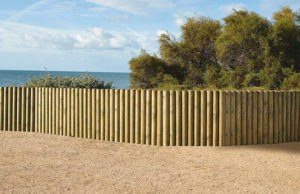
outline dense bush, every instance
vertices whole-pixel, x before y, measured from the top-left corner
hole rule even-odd
[[[188,18],[186,23],[181,28],[181,37],[175,38],[172,34],[168,33],[162,34],[158,39],[160,46],[159,54],[149,54],[144,51],[138,56],[133,58],[129,62],[131,70],[131,88],[228,88],[241,89],[245,88],[249,89],[253,88],[276,89],[300,89],[300,81],[299,77],[300,69],[300,12],[294,12],[290,7],[284,7],[273,14],[273,19],[269,20],[253,12],[249,12],[246,10],[236,11],[224,18],[222,22],[205,17],[198,17]]]
[[[83,74],[79,76],[53,76],[49,74],[45,75],[42,75],[38,77],[32,77],[29,81],[24,84],[24,87],[39,87],[60,88],[89,88],[104,89],[108,89],[112,88],[112,83],[110,82],[105,83],[104,81],[88,74]]]
[[[300,73],[294,73],[289,77],[285,78],[282,83],[281,86],[282,89],[299,89],[300,87]]]

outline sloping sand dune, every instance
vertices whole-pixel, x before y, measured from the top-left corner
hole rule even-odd
[[[300,193],[300,143],[293,143],[274,145],[241,146],[229,147],[158,147],[104,142],[43,134],[12,132],[0,132],[0,193],[46,193],[63,193],[67,192],[74,193],[168,193],[197,193],[201,192],[212,193],[264,193],[268,192],[283,193]]]

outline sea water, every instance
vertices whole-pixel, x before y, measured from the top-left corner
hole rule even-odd
[[[20,86],[24,83],[31,79],[31,77],[36,77],[41,75],[45,75],[49,74],[55,76],[55,75],[62,76],[79,76],[83,74],[86,74],[87,72],[77,72],[55,71],[38,71],[8,70],[0,70],[0,86],[8,86],[6,85]],[[88,75],[89,74],[106,82],[111,81],[114,87],[120,89],[128,89],[130,84],[129,77],[129,73],[106,72],[88,72]]]

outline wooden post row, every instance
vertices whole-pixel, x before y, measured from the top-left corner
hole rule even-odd
[[[0,130],[15,131],[38,132],[111,141],[152,145],[177,146],[210,146],[264,144],[273,144],[300,140],[299,105],[300,91],[186,91],[136,90],[112,90],[57,88],[34,88],[0,87]]]

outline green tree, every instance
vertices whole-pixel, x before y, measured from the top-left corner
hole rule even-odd
[[[151,88],[155,87],[166,88],[191,88],[195,87],[232,88],[246,88],[254,86],[262,87],[270,89],[278,89],[282,88],[286,89],[299,87],[300,55],[300,14],[287,7],[284,7],[274,14],[272,22],[253,12],[248,12],[247,10],[237,11],[224,18],[224,25],[222,26],[219,21],[211,19],[207,17],[196,17],[188,18],[186,23],[181,26],[181,36],[177,39],[171,33],[162,34],[159,38],[160,49],[159,50],[160,57],[142,52],[140,56],[132,59],[130,62],[132,72],[131,77],[132,87]]]
[[[131,71],[130,76],[131,87],[134,88],[152,88],[156,87],[162,82],[166,63],[156,55],[151,55],[142,50],[140,55],[131,59],[129,62]]]
[[[294,12],[288,7],[284,7],[277,12],[275,12],[273,16],[274,22],[272,33],[272,56],[277,59],[281,66],[285,68],[290,68],[294,71],[299,72],[300,70],[300,19],[299,14]]]
[[[239,70],[235,73],[232,73],[241,76],[238,83],[233,84],[239,88],[247,83],[251,85],[252,84],[260,84],[253,81],[249,81],[244,82],[246,74],[241,72],[248,72],[253,75],[257,74],[260,70],[264,68],[264,60],[269,50],[268,45],[268,40],[267,38],[270,32],[271,27],[271,23],[267,19],[262,17],[255,13],[243,10],[241,11],[234,11],[234,13],[228,16],[223,19],[225,23],[223,32],[218,38],[216,44],[217,56],[221,63],[224,68],[229,68],[233,71]]]
[[[274,13],[273,18],[274,21],[270,35],[268,38],[269,40],[269,47],[270,49],[268,54],[265,58],[265,68],[261,70],[260,75],[261,85],[269,89],[279,89],[284,81],[284,79],[286,83],[290,76],[294,74],[294,72],[300,72],[300,35],[299,16],[288,7],[283,7],[282,9]],[[285,84],[284,88],[287,89],[291,84]]]
[[[168,63],[169,66],[173,66],[180,67],[183,73],[174,76],[179,80],[185,81],[185,83],[194,86],[200,85],[204,83],[204,78],[209,66],[214,65],[218,65],[217,62],[215,47],[215,42],[217,38],[221,32],[221,27],[220,22],[206,17],[194,17],[188,19],[186,23],[181,27],[182,33],[181,37],[178,41],[169,34],[165,34],[161,35],[159,39],[160,47],[160,54],[164,60]]]

